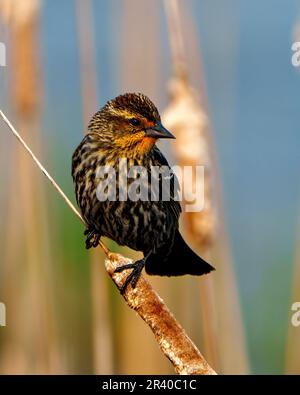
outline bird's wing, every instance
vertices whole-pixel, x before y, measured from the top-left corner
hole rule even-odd
[[[179,276],[187,274],[194,275],[202,275],[216,269],[208,263],[194,252],[186,243],[182,237],[178,229],[175,232],[174,244],[168,256],[164,256],[156,254],[152,254],[147,258],[145,266],[146,272],[151,275],[170,276]]]
[[[175,174],[170,167],[167,160],[159,149],[156,146],[153,151],[155,165],[160,166],[166,166],[169,170],[168,174],[164,177],[168,177],[170,184],[167,182],[163,182],[164,174],[161,175],[162,180],[161,184],[162,190],[161,192],[163,193],[164,188],[168,188],[166,194],[170,193],[170,201],[165,201],[166,206],[167,210],[171,217],[171,223],[178,223],[179,218],[181,211],[181,207],[178,199],[179,195],[179,183],[177,178]],[[170,188],[170,192],[169,191]]]

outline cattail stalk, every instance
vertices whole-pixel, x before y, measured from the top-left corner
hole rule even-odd
[[[192,184],[194,192],[196,184],[201,185],[202,181],[200,173],[196,178],[196,166],[200,165],[204,166],[205,175],[204,186],[204,202],[205,206],[201,211],[186,213],[185,208],[186,201],[183,207],[187,235],[199,254],[211,262],[211,248],[215,239],[216,229],[216,211],[212,199],[211,155],[208,140],[208,119],[194,91],[190,85],[188,79],[187,66],[185,62],[184,44],[178,0],[165,0],[164,4],[168,23],[170,42],[173,59],[173,76],[169,84],[170,102],[163,115],[165,125],[176,135],[177,143],[174,149],[177,164],[181,166],[192,166],[193,172]],[[220,366],[217,347],[217,324],[214,298],[213,281],[210,274],[202,283],[200,288],[202,319],[202,329],[205,348],[209,361],[216,366]]]

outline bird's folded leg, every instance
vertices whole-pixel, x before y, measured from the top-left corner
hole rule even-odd
[[[123,270],[132,269],[132,271],[127,277],[123,284],[119,289],[121,294],[125,294],[124,293],[128,285],[131,283],[132,288],[135,288],[138,280],[145,265],[146,261],[149,256],[151,252],[144,257],[144,258],[137,261],[133,263],[120,266],[116,268],[114,272],[122,272]]]
[[[101,236],[94,228],[87,228],[83,234],[87,236],[85,244],[86,245],[86,249],[90,249],[91,247],[95,247],[94,248],[98,246]]]

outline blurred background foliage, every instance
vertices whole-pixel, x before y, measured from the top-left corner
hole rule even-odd
[[[291,43],[295,41],[300,11],[299,1],[266,0],[249,2],[234,0],[178,0],[186,72],[190,84],[199,99],[197,109],[207,117],[206,134],[211,151],[212,175],[218,202],[214,203],[219,222],[216,233],[207,253],[217,269],[217,273],[205,278],[150,278],[151,282],[211,364],[219,373],[300,373],[300,329],[290,327],[291,303],[300,298],[298,238],[300,141],[298,126],[300,80],[298,70],[291,65]],[[104,270],[103,253],[99,250],[90,253],[85,250],[82,226],[49,185],[3,124],[0,135],[0,301],[7,305],[7,327],[0,327],[0,373],[84,373],[157,374],[172,373],[173,369],[160,352],[148,328],[123,302]],[[170,80],[176,76],[174,53],[166,16],[171,3],[158,0],[0,0],[0,39],[7,47],[7,67],[0,67],[0,94],[1,106],[66,193],[75,200],[70,171],[71,154],[83,136],[89,118],[107,100],[123,92],[141,91],[149,96],[161,110],[170,109]],[[163,146],[171,161],[176,162],[176,153]],[[122,254],[136,258],[136,253],[122,248]],[[113,242],[106,241],[113,250],[120,250]],[[198,236],[191,231],[190,238]]]

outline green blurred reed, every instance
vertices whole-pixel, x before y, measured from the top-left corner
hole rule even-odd
[[[286,347],[285,360],[285,374],[300,375],[300,357],[299,353],[300,345],[300,328],[293,326],[291,321],[292,315],[295,311],[289,310],[288,322]],[[296,249],[295,260],[293,274],[293,283],[291,291],[290,302],[290,309],[294,302],[300,302],[300,251],[299,244],[297,244]],[[300,226],[298,226],[298,239],[299,241],[300,230]]]

